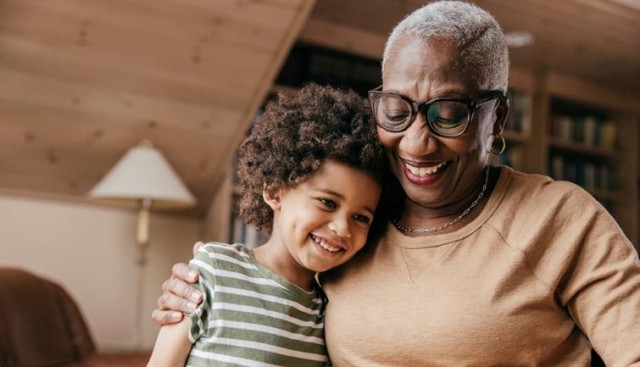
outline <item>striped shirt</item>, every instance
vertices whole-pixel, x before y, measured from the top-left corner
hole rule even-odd
[[[193,344],[186,366],[312,366],[316,367],[329,365],[324,340],[324,295],[318,286],[315,291],[307,292],[280,277],[257,262],[251,249],[239,244],[209,243],[203,246],[189,264],[200,272],[200,285],[205,297],[198,309],[191,314],[192,326],[189,337]]]

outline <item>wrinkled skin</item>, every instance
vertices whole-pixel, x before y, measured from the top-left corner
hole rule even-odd
[[[478,194],[482,185],[484,168],[487,163],[493,135],[502,132],[509,107],[505,100],[492,100],[481,105],[475,110],[466,132],[461,136],[445,138],[434,135],[427,126],[424,114],[420,112],[406,131],[390,132],[378,127],[378,134],[388,156],[391,168],[407,197],[405,211],[399,219],[409,227],[430,227],[448,222],[454,216],[463,211]],[[419,103],[442,97],[459,98],[475,98],[489,91],[489,87],[478,82],[471,72],[465,72],[454,66],[452,60],[456,59],[456,52],[447,41],[435,39],[430,41],[405,39],[399,41],[389,55],[383,76],[383,91],[399,94]],[[438,172],[423,179],[411,174],[409,168],[420,168],[435,167],[444,165]]]

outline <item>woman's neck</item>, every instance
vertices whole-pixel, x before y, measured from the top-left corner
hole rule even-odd
[[[416,202],[405,196],[405,203],[401,216],[396,217],[396,227],[407,234],[412,235],[426,235],[431,234],[446,233],[454,231],[473,221],[480,214],[488,199],[497,179],[497,169],[489,169],[485,175],[485,169],[474,186],[470,191],[454,203],[438,207],[429,207]]]

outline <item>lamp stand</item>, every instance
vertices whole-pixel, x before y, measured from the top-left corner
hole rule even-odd
[[[136,261],[138,276],[136,307],[136,325],[135,344],[139,350],[142,346],[143,342],[144,308],[145,271],[147,260],[147,251],[149,243],[149,232],[150,212],[152,201],[151,199],[142,199],[140,205],[138,217],[137,240],[137,250],[138,252]]]
[[[135,259],[137,275],[136,295],[133,325],[135,329],[131,338],[137,348],[143,348],[144,332],[144,321],[147,316],[144,308],[147,253],[149,245],[149,229],[150,211],[152,204],[158,208],[186,208],[195,204],[196,200],[160,151],[156,149],[151,141],[143,139],[138,146],[131,148],[97,184],[88,194],[92,198],[113,202],[117,202],[137,205],[139,210],[138,218],[136,252]]]

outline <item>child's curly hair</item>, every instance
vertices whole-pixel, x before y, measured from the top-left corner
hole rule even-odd
[[[250,133],[239,148],[239,212],[246,222],[255,225],[260,231],[271,232],[273,221],[273,210],[264,202],[262,194],[264,189],[275,190],[286,187],[292,187],[303,182],[327,160],[332,160],[359,169],[368,174],[382,185],[386,179],[388,172],[387,162],[373,123],[370,110],[365,100],[354,92],[341,90],[332,87],[309,84],[291,96],[282,94],[267,105],[264,114],[257,120]]]

